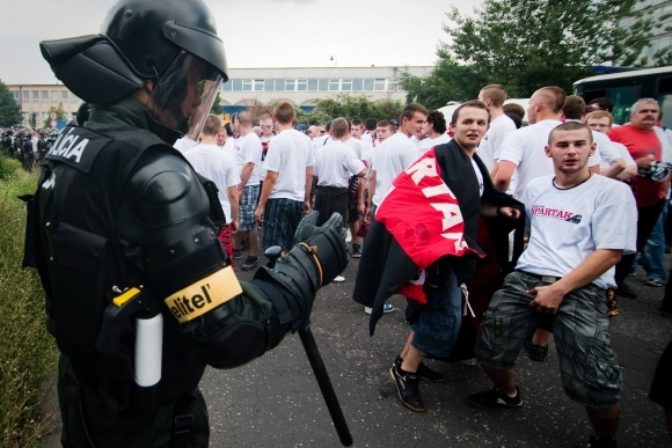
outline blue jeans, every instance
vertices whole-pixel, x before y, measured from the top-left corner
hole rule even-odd
[[[665,237],[664,226],[667,218],[668,210],[668,203],[667,200],[642,252],[640,262],[642,266],[647,273],[647,278],[660,280],[664,282],[666,279],[666,274],[664,268],[665,248],[666,242]]]
[[[442,279],[435,285],[427,286],[425,290],[428,296],[428,303],[420,313],[417,320],[410,324],[415,334],[412,345],[421,352],[434,357],[447,358],[450,354],[458,337],[462,320],[462,293],[455,274],[452,270],[447,270]]]

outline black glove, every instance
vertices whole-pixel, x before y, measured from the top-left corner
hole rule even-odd
[[[310,313],[315,294],[320,287],[326,285],[345,269],[348,260],[342,224],[343,220],[339,214],[335,213],[320,227],[314,226],[317,219],[317,212],[313,212],[304,218],[299,225],[295,237],[295,245],[287,254],[279,258],[272,268],[262,267],[256,273],[254,278],[278,285],[288,292],[292,299],[288,304],[293,314],[295,323],[301,323],[306,321]]]

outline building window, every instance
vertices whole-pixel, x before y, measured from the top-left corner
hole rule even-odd
[[[296,85],[297,81],[293,79],[287,79],[289,80],[285,80],[285,91],[295,91],[296,89]]]
[[[268,79],[264,81],[264,90],[267,91],[273,91],[275,90],[274,85],[274,80],[272,79]]]
[[[307,90],[312,91],[316,91],[318,88],[318,80],[316,79],[309,79],[308,82],[308,86]]]
[[[318,86],[318,90],[321,91],[326,91],[327,89],[328,84],[328,80],[326,79],[319,79]]]
[[[242,80],[238,79],[235,79],[231,81],[232,85],[232,90],[235,91],[241,91],[242,89]]]
[[[353,80],[351,79],[342,79],[341,82],[341,90],[344,91],[352,91],[353,89]]]
[[[328,82],[328,90],[331,91],[338,91],[339,89],[339,80],[337,79],[330,79]]]
[[[20,99],[19,91],[13,91],[14,100],[18,103]]]
[[[251,91],[252,89],[252,80],[242,80],[242,91]]]
[[[372,91],[373,89],[374,80],[370,78],[367,78],[363,80],[363,86],[364,84],[363,90],[368,91]]]
[[[39,91],[35,90],[36,91],[32,91],[32,100],[34,101],[38,101],[39,99]]]
[[[363,79],[359,78],[355,78],[354,80],[353,78],[353,86],[352,90],[355,91],[362,91],[363,89]]]
[[[300,91],[306,91],[308,87],[308,80],[302,79],[304,80],[299,79],[301,80],[297,80],[297,90]]]
[[[62,90],[61,93],[61,99],[64,100],[68,100],[69,96],[69,92],[66,90]]]
[[[265,84],[264,80],[254,80],[254,91],[264,91]]]
[[[47,90],[42,90],[41,93],[41,98],[42,102],[48,102],[49,100],[49,91]]]
[[[386,79],[374,79],[373,88],[374,91],[382,91],[386,90]]]
[[[227,80],[226,82],[222,83],[220,90],[224,92],[230,92],[232,89],[232,84],[231,80]]]
[[[285,80],[283,79],[277,79],[275,83],[275,90],[278,91],[284,91],[285,89]]]

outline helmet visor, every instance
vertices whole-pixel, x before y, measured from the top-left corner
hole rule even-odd
[[[152,93],[153,112],[156,117],[163,125],[188,136],[195,140],[199,135],[218,93],[223,77],[220,71],[201,59],[189,53],[182,51],[168,68],[160,77]]]

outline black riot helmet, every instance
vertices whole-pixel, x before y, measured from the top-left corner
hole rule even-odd
[[[168,127],[196,138],[215,99],[221,82],[228,79],[223,45],[217,34],[213,16],[202,0],[120,0],[108,13],[99,35],[40,42],[42,53],[59,79],[80,98],[92,104],[111,104],[125,98],[138,89],[145,88],[151,95],[148,105],[159,122]]]

